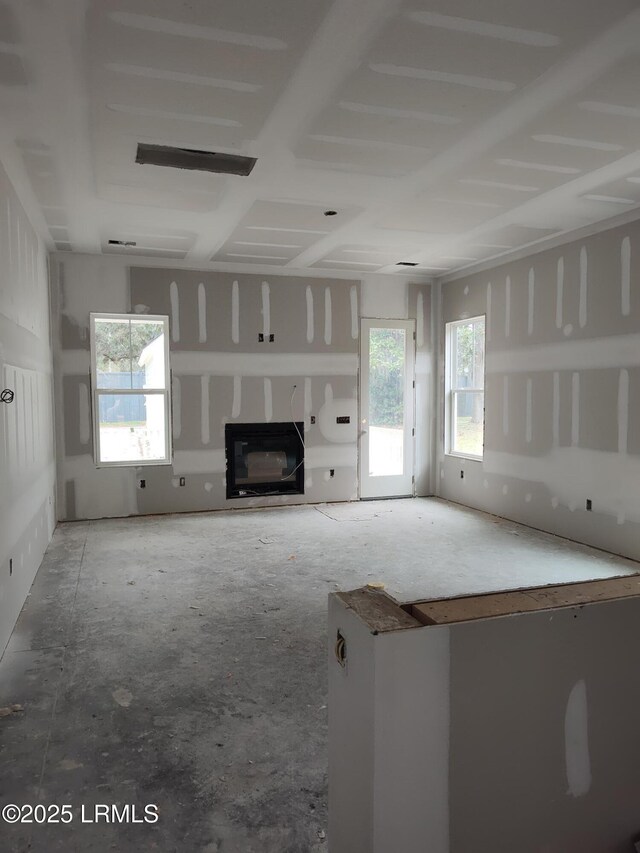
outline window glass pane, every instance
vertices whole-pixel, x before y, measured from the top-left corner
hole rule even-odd
[[[163,321],[102,319],[95,318],[95,340],[97,387],[103,389],[165,388],[164,326]]]
[[[100,462],[113,462],[161,460],[165,458],[166,451],[165,394],[98,394],[99,416]]]
[[[165,350],[164,327],[163,321],[131,320],[131,354],[133,373],[135,378],[133,387],[154,388],[165,388]]]
[[[484,318],[467,323],[455,325],[452,330],[452,388],[462,389],[467,388],[483,389],[484,385]]]
[[[483,453],[484,433],[484,392],[461,392],[453,392],[453,451],[481,457]]]
[[[370,328],[369,352],[369,476],[402,475],[404,470],[404,401],[406,334],[405,329],[394,329]]]
[[[95,319],[95,330],[96,374],[97,388],[132,388],[132,378],[130,348],[130,324],[128,320]]]

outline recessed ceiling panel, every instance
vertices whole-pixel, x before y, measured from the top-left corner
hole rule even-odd
[[[221,251],[212,256],[211,260],[222,263],[243,264],[255,264],[259,266],[284,266],[290,259],[288,255],[262,254],[246,252],[229,252]]]
[[[75,3],[33,3],[0,2],[0,93],[3,103],[3,138],[34,141],[10,153],[24,156],[23,197],[42,206],[44,238],[62,247],[97,252],[110,237],[137,241],[136,251],[185,259],[194,268],[203,263],[329,268],[360,273],[393,268],[399,259],[419,260],[415,274],[442,272],[634,209],[638,199],[640,104],[638,100],[640,17],[637,0],[538,0],[427,0],[338,3],[327,0],[184,0],[90,0],[80,18]],[[135,164],[138,142],[257,157],[256,167],[248,177],[222,176]]]
[[[122,75],[108,74],[105,80],[105,107],[109,116],[114,113],[145,119],[168,119],[187,125],[206,125],[210,134],[216,129],[235,128],[241,138],[250,138],[256,135],[269,109],[258,93],[241,93],[228,89],[194,85],[189,83],[143,79],[132,80]]]
[[[347,260],[334,257],[332,252],[326,257],[319,260],[310,265],[314,268],[335,269],[342,269],[346,271],[357,272],[374,272],[378,271],[385,265],[377,261]]]
[[[176,260],[183,260],[186,256],[186,251],[177,249],[158,248],[156,247],[142,244],[134,247],[126,247],[122,246],[106,244],[102,243],[102,254],[111,254],[168,258]]]
[[[632,11],[636,6],[633,0],[616,0],[605,4],[595,0],[563,0],[562,4],[547,0],[532,3],[527,0],[512,0],[506,4],[503,0],[483,0],[482,4],[474,0],[419,0],[408,7],[407,15],[415,21],[414,12],[419,16],[421,10],[439,14],[441,21],[430,21],[434,29],[472,32],[491,49],[497,42],[504,41],[519,44],[523,52],[527,49],[552,49],[557,38],[563,48],[570,47],[599,32],[612,21]],[[484,22],[489,28],[474,27],[472,22]]]
[[[558,228],[546,227],[532,227],[513,224],[494,230],[488,230],[482,233],[482,242],[490,243],[512,248],[516,248],[550,236],[558,232]]]
[[[312,126],[311,133],[353,139],[364,139],[383,144],[407,145],[413,147],[427,149],[431,152],[441,150],[456,139],[459,133],[456,119],[442,123],[452,117],[438,114],[429,110],[428,105],[423,109],[406,108],[395,103],[391,105],[378,97],[372,87],[371,95],[365,100],[358,101],[340,100],[322,112]]]
[[[377,222],[377,227],[402,231],[421,231],[428,235],[439,235],[458,234],[477,225],[501,212],[500,208],[493,205],[489,207],[477,203],[477,193],[470,191],[467,195],[461,194],[461,199],[450,197],[444,191],[421,196],[407,204],[391,206]]]
[[[401,16],[377,43],[369,58],[369,67],[376,75],[405,77],[472,91],[486,91],[506,94],[534,79],[559,55],[558,45],[548,48],[530,47],[526,49],[521,45],[504,39],[492,39],[491,49],[487,51],[487,39],[471,32],[440,27],[421,25],[418,18]]]
[[[190,194],[177,192],[169,189],[164,190],[129,184],[122,184],[111,182],[99,182],[99,197],[112,203],[162,209],[163,212],[167,210],[207,213],[217,208],[220,200],[218,195],[213,193]]]
[[[323,168],[334,168],[374,175],[393,176],[405,175],[425,165],[432,153],[425,148],[381,141],[358,137],[316,133],[311,135],[298,146],[296,155],[301,165]]]
[[[287,229],[305,229],[313,231],[330,232],[338,229],[348,222],[359,212],[359,208],[351,207],[337,209],[336,215],[326,216],[325,211],[329,209],[325,206],[285,200],[260,200],[255,202],[241,222],[242,226],[266,226]]]
[[[422,245],[381,247],[378,245],[348,244],[343,246],[336,247],[330,254],[330,259],[345,266],[361,266],[371,269],[398,264],[415,252],[424,249]],[[324,258],[323,263],[329,262]]]

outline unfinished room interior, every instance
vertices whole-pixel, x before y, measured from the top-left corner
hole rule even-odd
[[[0,0],[0,852],[184,853],[638,853],[640,849],[640,103],[640,6],[633,0]]]

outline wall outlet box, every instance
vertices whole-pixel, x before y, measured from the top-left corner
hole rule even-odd
[[[316,416],[312,415],[310,417],[310,422],[311,424],[315,424],[316,422]]]
[[[186,481],[185,477],[180,477],[179,480],[179,485],[180,487],[184,487],[186,485]]]
[[[350,416],[339,416],[337,417],[336,418],[336,423],[339,424],[346,424],[350,423]]]

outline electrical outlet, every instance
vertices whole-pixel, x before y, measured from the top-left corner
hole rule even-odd
[[[142,489],[146,488],[146,479],[140,479],[139,482],[139,488]]]
[[[186,484],[186,478],[184,477],[180,477],[179,480],[179,485],[180,487],[184,487]]]
[[[258,336],[258,341],[262,343],[263,341],[264,343],[264,335],[263,333],[259,333]]]
[[[460,478],[463,479],[464,479],[464,470],[461,470],[460,473]]]
[[[587,500],[586,498],[586,511],[592,511],[592,500],[588,498]]]
[[[312,415],[310,417],[310,422],[311,424],[315,424],[316,422],[316,416]]]
[[[330,476],[330,478],[334,478],[335,474],[335,469],[331,468],[329,472]]]
[[[274,342],[275,340],[275,336],[272,332],[270,335],[269,333],[269,342]]]

